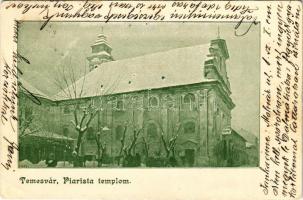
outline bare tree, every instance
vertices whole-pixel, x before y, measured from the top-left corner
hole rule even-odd
[[[97,144],[97,151],[98,161],[97,159],[98,163],[98,167],[101,167],[102,165],[103,160],[105,155],[106,149],[106,142],[105,142],[102,144],[100,140],[100,134],[99,137],[96,133],[95,135],[95,140]]]
[[[124,129],[122,136],[120,140],[121,144],[121,146],[118,157],[118,165],[120,165],[120,161],[124,151],[125,146],[125,142],[127,129],[128,128],[127,124],[125,124]]]
[[[18,115],[19,115],[18,125],[19,129],[19,137],[23,137],[34,133],[40,130],[40,127],[34,127],[34,120],[33,109],[29,107],[24,106],[22,105],[24,104],[20,105],[19,111]],[[26,115],[25,116],[25,117],[22,116]]]
[[[97,96],[100,101],[100,105],[95,106],[92,98],[89,100],[81,103],[83,96],[84,87],[86,79],[86,66],[84,67],[84,71],[82,72],[83,76],[77,80],[77,76],[71,65],[71,59],[68,65],[63,67],[57,70],[57,75],[55,79],[54,84],[62,91],[58,94],[70,100],[71,101],[71,105],[73,112],[73,118],[74,118],[71,122],[78,134],[77,139],[76,147],[75,148],[75,152],[78,159],[79,157],[79,153],[81,145],[83,138],[90,124],[95,117],[99,112],[103,110],[102,108],[103,104],[102,97],[111,92],[117,84],[115,83],[119,80],[119,76],[113,84],[106,88],[103,88],[98,91],[95,91]],[[102,149],[99,143],[96,144]]]
[[[20,107],[19,112],[19,118],[18,122],[19,130],[20,137],[25,135],[25,131],[29,128],[33,121],[33,114],[30,112],[26,117],[22,118],[22,117],[24,114],[23,108],[22,110]]]
[[[118,165],[120,164],[120,160],[122,157],[123,163],[122,161],[123,165],[127,166],[131,166],[134,158],[134,156],[132,153],[134,147],[137,142],[139,135],[142,131],[143,129],[143,125],[142,127],[138,129],[134,126],[133,129],[133,136],[132,136],[130,144],[127,147],[125,143],[126,138],[127,126],[126,124],[124,130],[121,140],[120,138],[121,143],[121,147],[120,149],[119,156]]]
[[[149,145],[146,140],[144,136],[142,138],[144,146],[144,150],[146,159],[148,158],[149,154]]]
[[[179,133],[179,132],[181,129],[181,125],[179,124],[177,124],[177,130],[175,134],[170,139],[166,140],[164,135],[166,135],[161,125],[159,125],[161,132],[161,140],[163,144],[166,155],[165,158],[165,165],[173,165],[175,164],[171,162],[175,162],[176,159],[175,152],[176,141],[178,137]]]
[[[74,115],[74,120],[71,120],[71,122],[74,126],[78,133],[77,142],[75,150],[77,154],[78,155],[83,136],[84,134],[87,130],[92,120],[97,114],[99,110],[96,108],[90,103],[88,106],[89,107],[84,108],[82,112],[83,112],[81,117],[79,119],[78,115],[79,109],[80,111],[79,104],[76,104],[76,106],[73,113]]]
[[[144,155],[145,153],[144,157],[145,155],[144,162],[147,167],[149,164],[149,151],[150,147],[146,140],[144,136],[142,136],[143,143],[144,147]]]

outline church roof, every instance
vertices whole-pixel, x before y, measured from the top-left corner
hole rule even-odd
[[[31,84],[29,83],[21,77],[18,77],[18,82],[21,83],[22,87],[18,87],[24,92],[28,92],[26,91],[27,90],[31,93],[36,96],[37,96],[49,99],[51,100],[51,97],[44,93],[40,90],[35,87]],[[26,88],[26,90],[25,89],[23,88]]]
[[[203,44],[205,45],[200,45],[173,49],[166,51],[149,54],[137,57],[113,61],[104,63],[99,67],[93,70],[75,82],[75,86],[68,86],[72,92],[75,87],[78,95],[83,87],[81,98],[86,97],[114,94],[136,91],[161,88],[181,85],[185,85],[203,82],[206,81],[204,77],[204,64],[208,57],[210,44]],[[53,97],[58,100],[62,100],[71,98],[65,95],[68,90],[66,87],[65,91],[61,91]]]
[[[258,137],[249,131],[242,128],[241,129],[237,130],[239,129],[236,129],[237,133],[239,133],[239,135],[240,135],[244,138],[245,138],[246,141],[251,144],[255,144],[258,140]]]

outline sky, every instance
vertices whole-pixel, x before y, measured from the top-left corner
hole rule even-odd
[[[90,45],[93,44],[103,29],[104,34],[107,35],[108,41],[112,48],[112,54],[115,60],[123,59],[176,48],[196,45],[208,43],[213,39],[219,37],[226,40],[228,50],[230,57],[226,62],[228,75],[232,93],[231,97],[236,106],[232,111],[232,127],[237,130],[244,128],[255,135],[259,135],[259,112],[260,60],[259,56],[260,42],[260,26],[253,26],[246,35],[239,37],[234,35],[234,23],[199,23],[195,22],[185,23],[178,23],[174,22],[170,23],[148,23],[138,22],[130,24],[118,22],[109,23],[99,22],[51,22],[40,32],[41,22],[24,22],[20,25],[18,43],[18,52],[30,61],[31,65],[20,64],[19,68],[23,71],[23,78],[39,90],[47,94],[52,95],[57,93],[59,88],[55,84],[55,79],[62,66],[70,64],[73,68],[77,77],[83,76],[84,68],[89,66],[86,57],[90,55],[91,51]]]

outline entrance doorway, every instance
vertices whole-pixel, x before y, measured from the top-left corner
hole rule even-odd
[[[195,150],[193,149],[185,149],[185,165],[191,167],[194,165],[195,161]]]

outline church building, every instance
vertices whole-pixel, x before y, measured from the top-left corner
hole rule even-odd
[[[98,133],[102,142],[106,142],[106,154],[111,158],[117,157],[120,151],[124,128],[127,123],[126,141],[127,145],[131,141],[134,129],[143,128],[133,150],[141,155],[146,151],[146,142],[148,147],[148,155],[154,157],[164,153],[163,145],[161,139],[162,133],[167,141],[177,135],[175,151],[178,157],[188,166],[215,166],[217,161],[213,158],[217,155],[216,149],[218,142],[224,139],[226,133],[232,133],[231,128],[231,111],[235,106],[230,96],[231,90],[226,68],[226,61],[230,56],[224,39],[217,38],[212,40],[208,43],[172,49],[131,58],[117,60],[112,57],[112,49],[105,35],[102,32],[91,46],[91,54],[87,58],[89,65],[89,72],[67,88],[50,97],[45,97],[49,102],[50,112],[56,113],[56,117],[45,117],[45,122],[51,130],[57,133],[66,133],[69,137],[77,138],[77,133],[74,126],[70,122],[73,118],[72,106],[77,102],[84,106],[90,103],[100,110],[97,115],[93,118],[87,131],[81,149],[81,154],[85,156],[96,155],[96,144],[93,135]],[[232,139],[228,144],[223,145],[232,146]],[[69,95],[72,90],[74,95]]]

